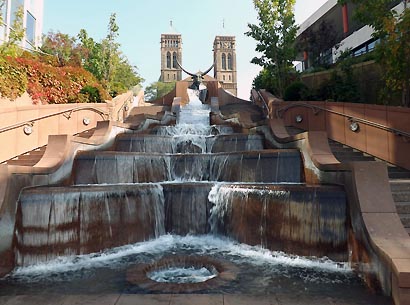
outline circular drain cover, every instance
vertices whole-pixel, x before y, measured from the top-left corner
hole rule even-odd
[[[221,286],[235,279],[238,271],[237,267],[229,262],[219,260],[208,257],[196,256],[173,256],[164,258],[156,262],[149,264],[140,264],[127,270],[127,281],[149,291],[156,291],[166,293],[173,293],[192,292],[201,290],[210,289]]]

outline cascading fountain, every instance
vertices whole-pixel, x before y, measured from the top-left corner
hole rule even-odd
[[[94,293],[185,293],[189,292],[266,294],[278,293],[326,295],[344,300],[353,298],[371,303],[378,297],[368,293],[359,279],[346,263],[348,255],[347,242],[346,195],[341,187],[320,185],[308,186],[304,184],[302,159],[298,150],[279,150],[266,148],[264,136],[256,134],[236,134],[230,126],[211,126],[210,121],[210,108],[199,100],[198,91],[189,89],[190,103],[181,109],[175,126],[154,127],[149,132],[119,135],[111,151],[82,152],[76,155],[70,185],[26,188],[19,198],[14,248],[17,268],[5,278],[0,280],[0,293]]]

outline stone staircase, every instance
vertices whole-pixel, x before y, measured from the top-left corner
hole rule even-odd
[[[37,164],[44,154],[47,147],[47,145],[44,145],[33,150],[22,154],[11,159],[5,161],[0,164],[4,164],[11,165],[24,166],[33,166]],[[93,129],[86,130],[80,133],[76,134],[75,135],[75,136],[85,138],[90,138],[93,134],[95,130],[95,128],[91,128]]]
[[[410,171],[387,163],[388,168],[388,172],[392,194],[395,202],[397,211],[404,226],[410,234]],[[338,160],[342,162],[357,161],[378,161],[383,162],[371,156],[335,141],[329,139],[329,144],[332,151]]]
[[[390,185],[393,198],[395,202],[397,211],[404,226],[410,235],[410,171],[393,165],[388,163],[385,164],[388,166],[388,173],[390,181]],[[336,141],[329,139],[329,145],[333,153],[338,160],[342,162],[357,161],[376,161],[385,162],[380,160],[379,160],[372,156],[364,153],[351,147],[342,144]],[[305,131],[295,127],[287,126],[286,129],[291,136]]]

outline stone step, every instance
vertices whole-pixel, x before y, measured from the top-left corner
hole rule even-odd
[[[410,216],[410,202],[397,202],[396,205],[397,213],[400,214],[409,214]]]
[[[402,223],[405,228],[410,228],[410,214],[399,214],[400,218]]]
[[[410,202],[410,192],[392,192],[393,198],[395,202]]]
[[[354,151],[337,151],[333,152],[336,157],[355,157],[362,156],[364,155],[360,152]]]
[[[8,165],[26,166],[31,166],[35,165],[38,161],[39,160],[9,160],[5,163]]]
[[[338,160],[342,162],[346,162],[361,161],[374,161],[376,160],[372,157],[366,156],[348,156],[344,157],[337,157]]]
[[[410,191],[410,180],[394,180],[390,182],[391,191],[394,192],[403,192]]]

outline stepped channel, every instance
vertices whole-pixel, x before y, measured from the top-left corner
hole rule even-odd
[[[161,126],[148,131],[119,135],[110,151],[79,152],[75,159],[71,179],[66,185],[26,188],[19,197],[14,246],[17,268],[8,276],[0,281],[0,292],[58,293],[62,290],[75,293],[107,293],[120,291],[130,293],[186,292],[199,291],[203,293],[295,293],[324,294],[344,300],[349,297],[371,301],[375,296],[366,291],[361,281],[348,266],[346,194],[340,186],[308,185],[304,183],[303,160],[298,150],[275,149],[267,145],[263,135],[247,133],[235,133],[230,126],[213,126],[209,124],[209,109],[198,100],[193,99],[186,107],[182,107],[177,126]],[[163,281],[169,273],[165,266],[192,277],[192,268],[197,268],[207,284],[203,286],[197,279],[186,287],[184,278],[169,286],[152,285],[151,274]]]

